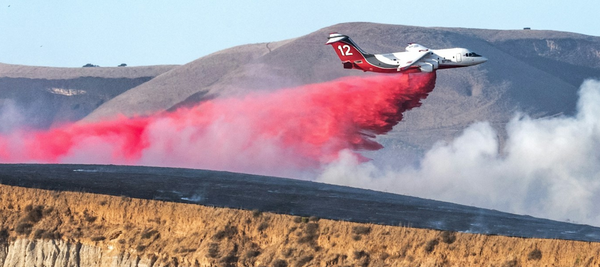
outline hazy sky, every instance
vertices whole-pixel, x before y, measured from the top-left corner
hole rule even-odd
[[[504,29],[520,29],[524,27],[575,32],[589,35],[600,36],[599,0],[563,1],[520,0],[486,1],[459,0],[451,1],[313,1],[194,1],[188,0],[168,1],[114,0],[94,1],[0,0],[0,63],[70,67],[79,67],[89,62],[102,66],[115,66],[121,63],[126,63],[131,66],[163,64],[184,64],[215,51],[242,44],[275,41],[297,37],[337,23],[359,21],[404,25]]]

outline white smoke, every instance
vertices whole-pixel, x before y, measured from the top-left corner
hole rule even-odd
[[[506,126],[508,138],[504,147],[500,148],[496,132],[488,122],[475,123],[469,127],[457,138],[450,143],[439,142],[424,155],[417,167],[406,167],[400,170],[381,170],[369,162],[361,164],[350,152],[341,153],[339,160],[327,166],[318,179],[323,182],[347,185],[440,200],[516,213],[565,221],[566,220],[600,226],[600,81],[588,80],[580,88],[577,114],[573,117],[561,117],[533,119],[525,115],[517,114]]]
[[[8,99],[4,99],[0,101],[0,133],[8,133],[16,129],[17,129],[23,125],[26,119],[23,113],[14,100]]]

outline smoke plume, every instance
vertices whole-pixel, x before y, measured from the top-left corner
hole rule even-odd
[[[600,81],[587,80],[581,87],[579,94],[578,111],[576,116],[534,119],[519,113],[506,125],[508,138],[504,147],[500,148],[496,133],[488,122],[474,123],[450,143],[439,142],[426,153],[417,166],[395,170],[391,167],[386,170],[377,169],[372,162],[360,162],[356,156],[343,151],[338,160],[328,165],[318,180],[325,182],[348,185],[441,200],[565,221],[572,221],[600,226],[600,150]]]
[[[127,118],[123,117],[112,120],[88,124],[71,124],[45,131],[16,131],[0,136],[0,161],[7,162],[126,164],[202,168],[274,175],[289,175],[297,170],[317,169],[322,165],[336,160],[342,150],[355,151],[380,149],[381,145],[374,141],[374,136],[390,131],[402,118],[402,112],[420,105],[420,101],[435,87],[435,73],[342,78],[335,81],[281,90],[270,93],[256,93],[237,98],[224,98],[204,102],[192,108],[180,109],[174,112],[145,117]]]

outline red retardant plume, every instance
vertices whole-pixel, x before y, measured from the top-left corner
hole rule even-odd
[[[361,77],[348,77],[329,82],[308,85],[266,93],[253,93],[237,98],[222,98],[203,102],[191,108],[182,108],[170,113],[163,113],[147,117],[121,118],[93,123],[67,125],[46,131],[29,132],[19,131],[0,137],[0,162],[15,162],[127,164],[216,169],[267,174],[281,174],[284,170],[313,168],[335,160],[341,150],[349,149],[355,151],[381,149],[381,145],[372,139],[377,135],[388,133],[401,119],[404,111],[420,106],[420,100],[425,98],[435,85],[435,72]]]

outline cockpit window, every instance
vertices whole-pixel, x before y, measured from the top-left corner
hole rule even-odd
[[[467,57],[480,57],[482,56],[474,52],[471,52],[464,55]]]

